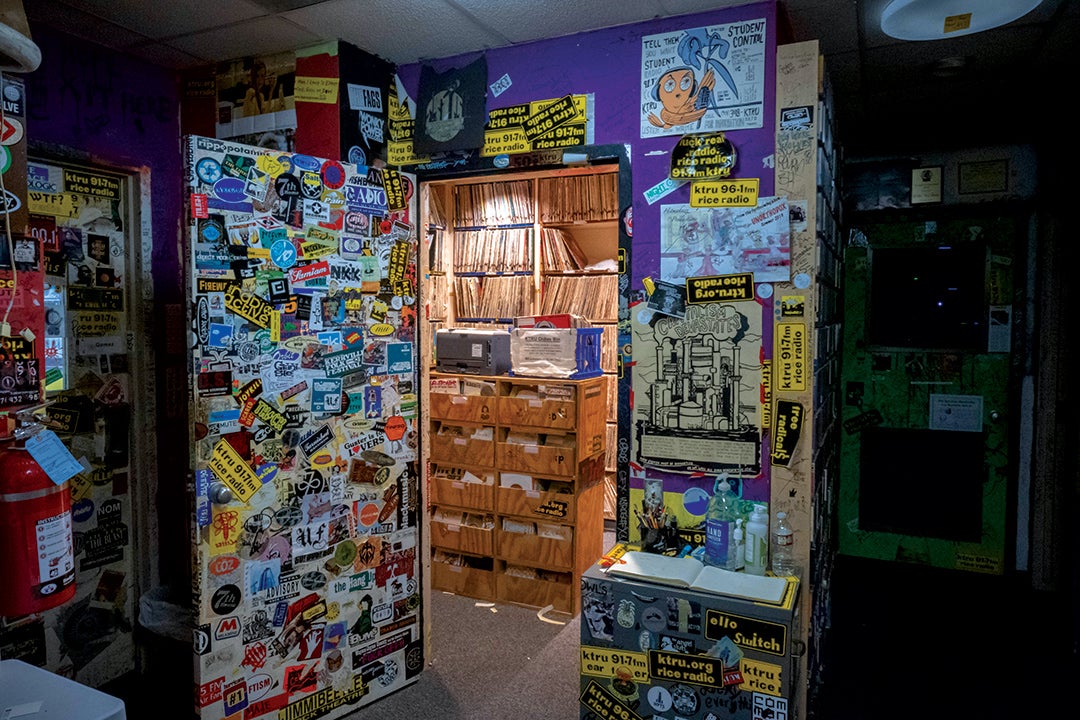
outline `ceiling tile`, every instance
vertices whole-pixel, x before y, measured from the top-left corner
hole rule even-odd
[[[33,36],[35,27],[46,26],[65,33],[111,47],[122,48],[135,43],[143,42],[148,38],[138,33],[127,30],[112,23],[78,9],[56,2],[34,2],[25,7],[30,31]]]
[[[266,11],[250,0],[200,0],[164,2],[140,0],[65,0],[66,4],[71,5],[120,26],[152,38],[163,38],[200,31],[265,15]],[[31,4],[37,4],[38,0],[34,0]]]
[[[171,40],[169,44],[183,52],[217,61],[252,55],[262,55],[298,49],[321,42],[323,38],[305,30],[284,19],[268,16],[213,30],[184,36]]]
[[[665,9],[664,15],[683,15],[736,6],[751,4],[752,0],[658,0],[660,5]]]
[[[835,53],[853,52],[858,50],[859,34],[858,28],[859,18],[855,3],[853,3],[842,7],[816,5],[803,8],[796,17],[791,17],[791,28],[795,41],[818,39],[821,53],[828,55]]]
[[[665,14],[663,8],[654,0],[621,0],[615,3],[598,0],[508,0],[493,3],[489,0],[455,0],[456,4],[488,28],[496,28],[511,41],[517,43],[567,35],[590,30],[641,21]]]
[[[212,63],[213,58],[197,57],[175,48],[164,42],[158,41],[130,47],[125,51],[152,64],[178,70]]]
[[[286,13],[281,15],[325,39],[338,38],[395,63],[402,64],[416,61],[422,58],[437,58],[506,45],[510,41],[502,35],[490,32],[459,10],[446,3],[429,0],[371,0],[362,4],[351,0],[332,0],[324,3]]]

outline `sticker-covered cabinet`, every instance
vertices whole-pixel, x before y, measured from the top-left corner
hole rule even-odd
[[[185,139],[188,203],[186,248],[192,331],[190,387],[193,502],[196,710],[201,718],[244,717],[332,718],[341,716],[413,682],[422,668],[415,338],[416,254],[414,178],[400,173],[193,136]]]

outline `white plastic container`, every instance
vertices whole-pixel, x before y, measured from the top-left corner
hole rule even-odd
[[[746,526],[745,553],[745,573],[764,576],[768,563],[769,535],[767,507],[757,503]]]

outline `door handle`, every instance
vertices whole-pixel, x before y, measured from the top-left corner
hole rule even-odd
[[[210,501],[215,504],[222,505],[227,504],[233,501],[233,491],[223,483],[219,482],[210,483],[207,494]]]

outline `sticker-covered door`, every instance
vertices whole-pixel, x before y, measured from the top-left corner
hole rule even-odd
[[[192,329],[192,464],[195,481],[194,590],[199,619],[195,634],[197,705],[203,718],[244,717],[334,718],[412,682],[422,667],[418,554],[415,311],[416,281],[415,180],[404,174],[199,137],[187,138],[190,302]]]

